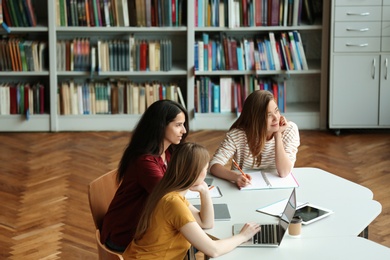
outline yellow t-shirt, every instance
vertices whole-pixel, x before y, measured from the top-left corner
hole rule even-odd
[[[137,241],[132,241],[123,254],[124,259],[183,259],[190,246],[190,244],[179,231],[181,227],[190,222],[196,221],[188,207],[190,203],[182,196],[176,192],[172,192],[165,195],[158,203],[152,217],[151,225],[141,240]]]

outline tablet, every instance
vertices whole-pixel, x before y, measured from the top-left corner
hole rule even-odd
[[[334,211],[321,207],[308,203],[297,208],[297,209],[294,216],[298,216],[302,218],[302,224],[307,225],[324,218],[332,214],[333,212]]]
[[[216,221],[219,220],[230,220],[231,218],[230,213],[228,207],[228,205],[224,203],[220,203],[222,204],[213,204],[214,210],[214,217]],[[200,209],[200,205],[193,205],[198,209]]]
[[[206,177],[204,181],[206,182],[208,186],[211,186],[213,182],[214,179],[211,177]]]

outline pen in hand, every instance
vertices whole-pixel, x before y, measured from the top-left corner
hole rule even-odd
[[[237,162],[233,159],[232,160],[232,161],[235,165],[237,169],[241,172],[242,176],[250,183],[250,177],[249,175],[244,173],[243,171],[239,166]]]

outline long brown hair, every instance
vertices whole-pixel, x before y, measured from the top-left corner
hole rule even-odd
[[[150,225],[152,216],[157,204],[163,196],[172,191],[182,191],[188,189],[195,183],[204,167],[206,166],[210,159],[208,150],[204,147],[198,144],[192,143],[185,143],[177,146],[173,154],[163,177],[149,196],[138,224],[134,239],[137,240],[141,239],[149,227]]]
[[[242,111],[238,119],[234,122],[230,128],[230,130],[235,129],[240,129],[244,131],[246,135],[249,148],[251,153],[255,160],[252,165],[260,166],[261,162],[261,152],[264,147],[266,141],[267,133],[267,108],[270,101],[275,99],[271,92],[264,90],[256,90],[249,95],[246,99],[244,103]]]

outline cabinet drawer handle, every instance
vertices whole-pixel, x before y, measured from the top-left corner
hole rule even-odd
[[[355,44],[347,43],[346,46],[349,47],[367,47],[368,45],[368,43],[359,44]]]
[[[384,79],[387,80],[388,70],[388,60],[386,57],[385,62],[385,74]]]
[[[373,59],[372,64],[371,72],[372,76],[372,79],[375,79],[375,75],[376,65],[376,59]]]
[[[345,30],[350,31],[355,31],[362,32],[369,31],[369,28],[354,29],[348,28]]]
[[[371,14],[368,12],[360,13],[356,13],[348,12],[345,14],[352,16],[367,16]]]

